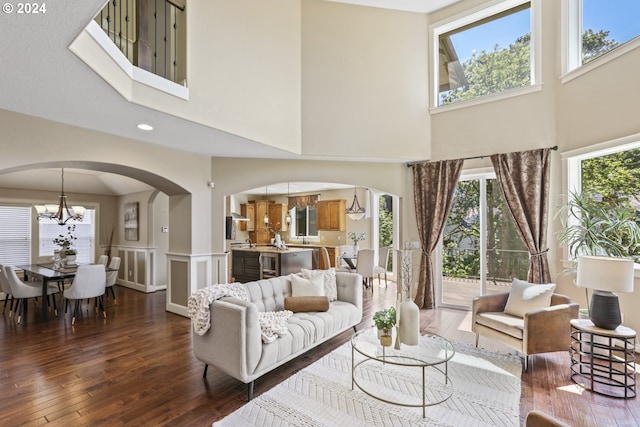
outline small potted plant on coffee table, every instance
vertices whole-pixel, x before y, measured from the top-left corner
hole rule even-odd
[[[380,339],[381,345],[386,346],[391,346],[392,340],[392,336],[391,332],[392,328],[396,325],[396,311],[394,307],[390,307],[390,308],[378,311],[374,314],[373,319],[375,324],[377,328],[380,332]]]

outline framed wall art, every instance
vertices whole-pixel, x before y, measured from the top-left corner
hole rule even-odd
[[[139,208],[139,202],[126,202],[125,205],[124,219],[125,235],[125,240],[130,241],[135,241],[139,240],[138,212]]]

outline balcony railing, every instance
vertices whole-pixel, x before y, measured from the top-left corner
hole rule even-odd
[[[134,65],[169,80],[186,86],[186,19],[185,6],[174,0],[110,0],[95,19],[112,41],[129,60]]]

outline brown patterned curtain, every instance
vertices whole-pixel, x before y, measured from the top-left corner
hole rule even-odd
[[[417,224],[422,248],[418,286],[415,301],[420,308],[433,308],[434,302],[434,287],[433,266],[431,254],[436,247],[452,206],[454,192],[462,169],[463,159],[436,162],[413,164],[414,195]]]
[[[297,207],[301,209],[305,208],[308,206],[316,207],[318,200],[318,195],[295,196],[293,197],[288,197],[288,208],[290,211],[293,207]]]
[[[543,149],[512,153],[491,155],[491,160],[495,169],[496,175],[516,228],[530,255],[529,262],[528,281],[532,283],[551,283],[547,254],[547,234],[549,183],[549,161],[550,149]]]

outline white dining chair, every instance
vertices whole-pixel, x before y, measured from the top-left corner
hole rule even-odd
[[[0,263],[0,289],[5,295],[4,303],[3,308],[3,315],[6,310],[7,303],[10,299],[10,306],[9,317],[11,318],[13,314],[14,300],[10,286],[3,270],[4,266]]]
[[[100,255],[98,259],[97,264],[101,264],[106,266],[108,262],[109,257],[108,256],[103,254],[104,255]]]
[[[19,279],[14,269],[10,266],[4,265],[2,270],[4,274],[4,278],[8,283],[11,289],[11,293],[16,302],[15,308],[17,319],[17,323],[21,324],[21,318],[24,312],[24,307],[27,299],[32,298],[36,298],[42,295],[42,282],[39,282],[40,286],[33,286],[36,282],[31,282],[28,284]],[[43,304],[47,304],[49,308],[52,303],[54,309],[54,313],[57,317],[57,309],[55,299],[55,294],[59,293],[57,286],[52,284],[48,285],[47,294],[50,297]]]
[[[111,261],[108,267],[110,271],[106,272],[106,289],[105,294],[108,296],[109,289],[110,290],[114,300],[114,305],[117,305],[117,302],[114,290],[114,287],[117,277],[121,262],[121,257],[112,257]]]
[[[390,251],[390,247],[384,247],[379,249],[378,264],[374,268],[374,272],[378,278],[378,282],[381,283],[380,274],[384,274],[385,283],[385,287],[387,287],[387,270],[388,262]]]
[[[339,259],[339,266],[337,266],[336,271],[353,272],[352,268],[350,267],[344,259],[343,256],[353,256],[353,245],[338,245]]]
[[[373,282],[375,262],[375,251],[372,249],[359,249],[357,256],[356,273],[360,274],[363,278],[365,287],[367,288],[371,287],[373,292]]]
[[[106,287],[106,271],[104,265],[100,264],[95,264],[91,265],[79,265],[72,283],[70,287],[64,291],[65,303],[65,318],[67,312],[69,300],[75,300],[74,310],[72,316],[72,325],[74,325],[79,311],[82,299],[98,298],[100,306],[102,310],[104,319],[106,316],[106,312],[104,308],[103,297]]]

